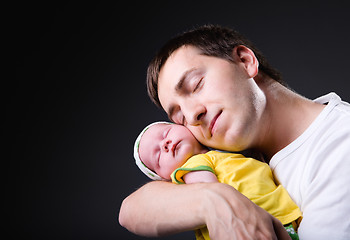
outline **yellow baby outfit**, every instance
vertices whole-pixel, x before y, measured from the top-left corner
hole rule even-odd
[[[208,153],[196,155],[188,159],[184,165],[173,172],[171,176],[173,182],[179,184],[184,183],[182,176],[191,171],[212,171],[217,177],[219,182],[229,184],[259,206],[281,221],[283,225],[293,222],[303,215],[297,205],[293,202],[288,193],[282,185],[276,185],[273,178],[270,168],[267,164],[251,158],[247,158],[240,154],[226,153],[214,151],[206,152]],[[203,228],[196,231],[196,239],[210,239],[207,228]]]

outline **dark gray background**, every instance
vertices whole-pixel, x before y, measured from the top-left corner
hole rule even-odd
[[[218,1],[132,1],[128,3],[98,4],[57,3],[16,5],[4,7],[6,32],[1,36],[11,42],[2,48],[10,51],[9,63],[15,66],[14,77],[5,80],[3,91],[7,95],[5,103],[6,137],[10,152],[9,166],[5,168],[9,193],[6,198],[10,202],[5,205],[8,230],[13,238],[40,239],[142,239],[130,233],[118,224],[118,212],[122,200],[141,185],[148,181],[134,164],[132,154],[133,142],[140,130],[151,121],[167,119],[165,115],[151,103],[147,96],[145,86],[145,73],[148,62],[158,48],[167,40],[179,32],[206,23],[213,23],[234,27],[254,42],[265,54],[273,66],[280,70],[290,86],[311,99],[332,91],[337,92],[345,101],[350,101],[349,90],[349,8],[345,1]],[[165,239],[191,239],[194,235],[190,232]]]

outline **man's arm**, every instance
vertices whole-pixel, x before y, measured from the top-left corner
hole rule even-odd
[[[196,184],[185,184],[179,185],[163,181],[153,181],[148,183],[127,197],[122,203],[119,215],[119,223],[130,231],[136,234],[149,237],[154,236],[163,236],[194,229],[205,225],[204,219],[201,219],[201,214],[197,203],[201,201],[194,193],[198,191],[201,187]]]
[[[122,203],[119,215],[119,223],[133,233],[145,236],[161,236],[195,229],[206,225],[209,229],[211,240],[219,239],[221,240],[232,239],[278,239],[289,239],[288,235],[280,222],[265,211],[257,206],[244,196],[232,187],[226,184],[218,183],[209,183],[187,184],[178,185],[167,182],[158,181],[154,181],[145,185],[126,198]]]

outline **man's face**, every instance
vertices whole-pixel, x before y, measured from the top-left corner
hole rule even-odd
[[[161,105],[172,121],[186,126],[202,144],[215,148],[231,151],[240,151],[254,146],[254,141],[257,136],[259,121],[266,103],[265,96],[246,69],[249,63],[249,58],[245,59],[237,55],[234,59],[239,59],[234,63],[228,61],[220,58],[201,55],[199,49],[191,46],[183,46],[175,51],[169,58],[160,71],[158,85],[158,93]]]

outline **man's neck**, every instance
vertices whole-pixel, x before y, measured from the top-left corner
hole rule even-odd
[[[262,126],[260,127],[261,131],[259,135],[260,138],[257,146],[266,156],[268,161],[279,151],[288,145],[296,139],[307,129],[320,113],[325,106],[314,102],[298,94],[275,82],[270,82],[267,86],[261,86],[266,95],[267,101],[266,110],[263,117]]]

